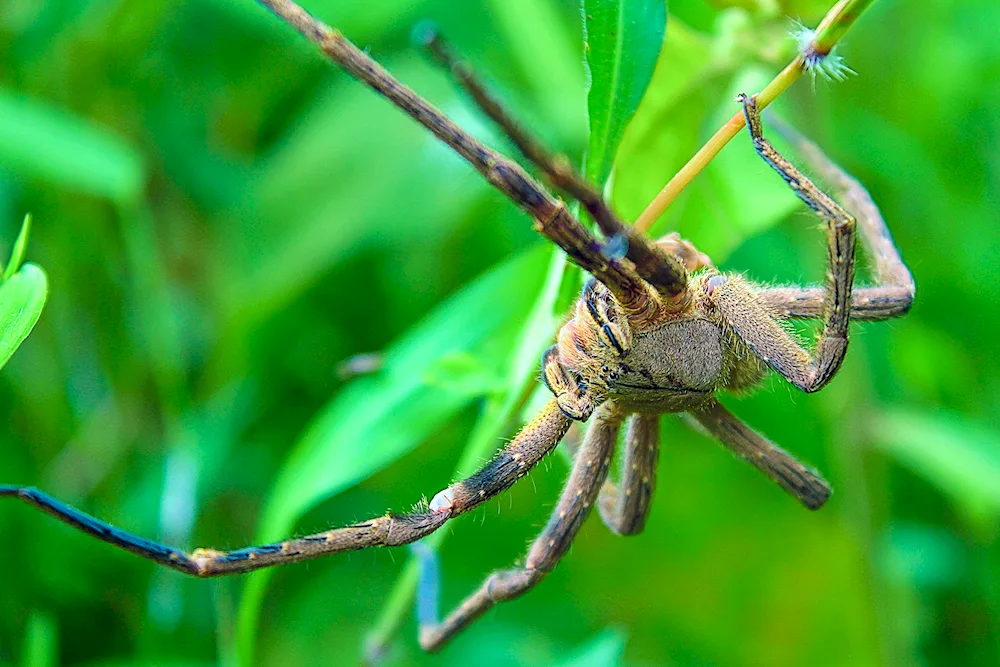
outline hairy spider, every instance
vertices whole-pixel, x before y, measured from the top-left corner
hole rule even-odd
[[[521,129],[433,31],[425,33],[425,45],[555,186],[579,200],[611,243],[602,244],[556,199],[517,164],[482,144],[397,80],[341,34],[314,19],[291,0],[259,0],[322,49],[334,61],[431,131],[534,219],[536,228],[592,276],[555,343],[542,357],[543,378],[554,398],[488,463],[476,473],[439,491],[426,507],[407,514],[388,514],[360,523],[283,542],[226,552],[199,548],[189,554],[109,526],[31,487],[0,486],[0,495],[20,499],[94,537],[181,572],[201,577],[238,573],[374,546],[397,546],[415,542],[509,488],[557,446],[574,421],[588,422],[585,437],[575,451],[571,474],[548,524],[530,547],[522,566],[494,573],[443,621],[436,619],[434,565],[426,549],[419,549],[425,576],[419,612],[421,646],[433,652],[495,604],[519,596],[541,581],[563,557],[595,502],[603,520],[616,534],[636,534],[644,528],[655,483],[660,415],[683,412],[812,510],[822,506],[832,491],[821,477],[738,419],[717,400],[718,391],[743,391],[760,383],[769,367],[805,393],[822,389],[839,369],[847,348],[850,320],[885,320],[908,312],[915,286],[878,211],[866,190],[801,137],[791,136],[810,165],[838,190],[848,208],[842,208],[778,153],[764,137],[755,97],[739,95],[755,150],[824,222],[828,245],[826,287],[760,287],[738,274],[720,274],[706,256],[674,233],[654,243],[621,222],[593,186]],[[874,261],[875,286],[853,289],[857,224]],[[814,351],[803,348],[781,323],[800,317],[823,321]],[[621,425],[626,424],[623,476],[616,484],[606,480]]]

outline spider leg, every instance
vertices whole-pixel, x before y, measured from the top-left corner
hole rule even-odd
[[[606,480],[601,491],[598,507],[601,518],[611,531],[619,535],[633,535],[642,532],[648,517],[656,481],[656,467],[659,450],[659,415],[634,414],[629,418],[625,439],[625,451],[622,463],[622,477],[618,485]]]
[[[656,482],[656,467],[659,451],[659,415],[634,414],[629,417],[625,441],[625,450],[622,466],[622,478],[618,484],[607,478],[601,489],[598,502],[598,509],[602,520],[611,531],[619,535],[633,535],[642,532],[647,519]],[[568,437],[564,442],[572,461],[579,454],[579,442]],[[611,438],[617,440],[617,428]]]
[[[709,294],[723,317],[754,352],[771,367],[797,387],[807,392],[817,391],[827,383],[839,369],[847,349],[855,253],[855,220],[774,149],[762,135],[760,118],[754,98],[741,95],[748,127],[757,153],[780,174],[798,196],[825,221],[828,245],[828,276],[823,305],[823,324],[814,353],[808,352],[780,327],[754,291],[738,279],[726,279],[723,275],[710,278]]]
[[[689,414],[735,454],[760,470],[790,494],[794,496],[807,508],[815,510],[824,504],[832,492],[827,482],[795,458],[746,425],[719,402],[714,400],[703,407]]]
[[[459,154],[489,182],[535,219],[535,229],[557,244],[572,260],[607,286],[631,316],[639,320],[654,318],[662,306],[660,297],[632,268],[605,251],[604,247],[569,211],[563,203],[555,198],[528,175],[520,165],[486,146],[463,130],[436,108],[396,79],[386,70],[337,31],[318,21],[291,0],[258,0],[322,49],[324,53],[349,73],[393,103]],[[686,289],[678,294],[686,298]]]
[[[560,442],[571,424],[553,398],[545,407],[493,460],[467,479],[457,482],[435,495],[426,510],[400,515],[387,515],[356,524],[304,537],[227,552],[210,549],[197,549],[189,554],[118,529],[58,501],[45,493],[29,487],[0,486],[0,497],[18,498],[89,535],[165,566],[199,577],[232,574],[375,546],[398,546],[413,542],[437,530],[448,520],[471,510],[508,488],[529,471]]]
[[[421,590],[425,596],[418,600],[421,646],[428,651],[436,651],[496,604],[519,597],[541,581],[556,565],[569,548],[591,508],[607,476],[621,417],[611,403],[605,403],[597,411],[573,464],[569,480],[547,525],[530,547],[523,567],[494,572],[487,577],[484,583],[442,621],[438,623],[434,600],[438,584],[434,581],[436,567],[432,559],[421,558],[423,569]]]
[[[778,132],[793,144],[796,151],[822,179],[833,186],[847,209],[856,215],[865,245],[874,262],[873,272],[876,286],[854,288],[851,309],[851,318],[857,320],[882,320],[904,315],[910,310],[915,293],[914,279],[904,263],[881,213],[864,186],[838,166],[813,143],[784,123],[774,123]],[[766,289],[760,295],[762,300],[785,318],[816,318],[822,316],[824,295],[822,288],[796,287]]]
[[[433,25],[424,24],[418,37],[436,62],[441,65],[470,96],[481,110],[496,123],[517,147],[522,154],[541,169],[553,185],[580,201],[607,238],[624,238],[627,243],[626,256],[634,263],[638,274],[667,297],[674,297],[683,293],[687,285],[687,271],[680,259],[664,251],[642,233],[626,226],[610,207],[596,187],[575,170],[565,156],[550,151],[515,119],[475,73],[460,57]]]

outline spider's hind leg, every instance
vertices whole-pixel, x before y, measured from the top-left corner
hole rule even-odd
[[[832,492],[828,483],[802,463],[745,424],[720,403],[714,400],[689,414],[732,452],[758,469],[782,487],[785,491],[794,496],[807,508],[815,510],[824,504]]]
[[[634,535],[642,532],[648,517],[656,482],[656,469],[659,451],[660,419],[658,415],[633,414],[629,419],[625,437],[625,449],[622,465],[621,479],[618,484],[606,480],[601,492],[598,507],[602,520],[611,531],[619,535]]]

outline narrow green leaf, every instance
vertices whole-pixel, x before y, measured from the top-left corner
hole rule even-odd
[[[317,503],[347,489],[412,450],[469,403],[486,392],[481,383],[457,379],[461,365],[445,362],[452,375],[447,383],[437,382],[443,360],[458,358],[467,353],[482,362],[466,369],[478,378],[500,376],[526,318],[523,298],[543,281],[548,253],[542,245],[498,266],[449,299],[385,352],[384,366],[379,373],[354,380],[325,407],[294,448],[280,474],[261,523],[258,538],[265,542],[288,536],[299,518]],[[248,662],[252,653],[256,626],[270,574],[266,571],[251,576],[241,598],[236,640],[242,661]]]
[[[48,287],[46,274],[40,267],[32,263],[26,263],[12,276],[0,285],[0,368],[2,368],[31,331],[40,316],[47,297]]]
[[[881,416],[871,432],[874,444],[893,458],[939,488],[974,519],[983,522],[995,521],[1000,515],[1000,435],[993,430],[971,423],[963,417],[943,412],[929,413],[910,410],[896,410]]]
[[[643,102],[624,136],[615,164],[614,204],[626,219],[634,219],[646,206],[654,194],[682,167],[708,136],[739,108],[734,99],[736,93],[757,90],[767,82],[770,72],[755,65],[742,66],[737,58],[722,64],[711,60],[712,42],[675,19],[669,26],[661,60]],[[747,239],[762,232],[803,207],[781,178],[761,161],[747,139],[737,138],[715,158],[672,206],[654,229],[654,236],[669,228],[689,238],[719,266]]]
[[[117,201],[133,199],[140,194],[145,178],[142,159],[134,148],[105,128],[43,103],[0,89],[0,163],[21,174]]]
[[[26,214],[23,222],[22,227],[14,244],[9,262],[7,266],[6,270],[2,270],[3,276],[3,280],[8,280],[18,271],[24,258],[27,244],[30,233],[31,219],[31,214]]]
[[[626,635],[619,629],[608,629],[601,632],[583,645],[566,658],[555,663],[553,667],[616,667],[622,664],[626,641]]]
[[[525,386],[533,382],[537,374],[539,359],[545,347],[550,343],[568,305],[560,300],[562,283],[577,276],[567,271],[568,263],[564,254],[551,247],[547,250],[550,257],[548,272],[529,315],[516,338],[518,343],[507,365],[508,370],[504,390],[491,396],[470,436],[469,441],[459,460],[453,479],[467,477],[493,453],[500,438],[510,435],[508,431],[516,420]],[[370,646],[383,647],[395,636],[407,613],[413,608],[418,572],[417,562],[411,557],[398,579],[378,620],[366,639]],[[439,531],[425,540],[430,548],[439,549],[449,533]]]
[[[26,627],[22,659],[21,664],[25,667],[54,667],[59,664],[58,643],[58,626],[56,618],[50,613],[37,611],[33,611],[30,616]]]
[[[582,0],[582,9],[584,16],[584,51],[589,80],[587,100],[590,125],[590,139],[586,163],[586,176],[599,183],[604,183],[609,175],[618,145],[628,122],[637,108],[650,81],[662,46],[666,23],[666,5],[664,0]]]

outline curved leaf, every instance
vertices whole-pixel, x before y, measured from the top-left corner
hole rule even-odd
[[[127,201],[140,195],[145,178],[145,170],[141,156],[134,148],[105,128],[39,101],[29,99],[0,89],[0,134],[0,161],[17,172],[116,201]]]
[[[11,278],[0,283],[0,368],[2,368],[31,331],[41,314],[47,297],[48,285],[46,274],[40,267],[32,263],[26,263]]]
[[[459,374],[501,376],[527,315],[524,306],[525,294],[532,294],[543,281],[549,254],[542,245],[501,264],[450,298],[385,352],[383,369],[377,374],[356,379],[328,403],[297,444],[280,474],[264,514],[257,538],[265,543],[289,535],[298,519],[318,503],[350,487],[409,452],[464,407],[487,391],[483,382],[468,381]],[[265,571],[250,577],[240,603],[237,643],[242,660],[249,661],[269,573]],[[453,361],[467,356],[480,360],[473,368]]]
[[[604,183],[609,175],[617,148],[627,124],[638,106],[651,79],[663,42],[666,24],[666,5],[664,0],[583,0],[585,61],[589,80],[587,100],[590,125],[590,139],[585,169],[587,177],[599,183]]]
[[[873,442],[878,448],[934,485],[966,511],[969,517],[984,524],[995,521],[1000,515],[1000,436],[988,427],[970,422],[964,417],[943,412],[933,413],[897,408],[882,415],[872,429]]]

